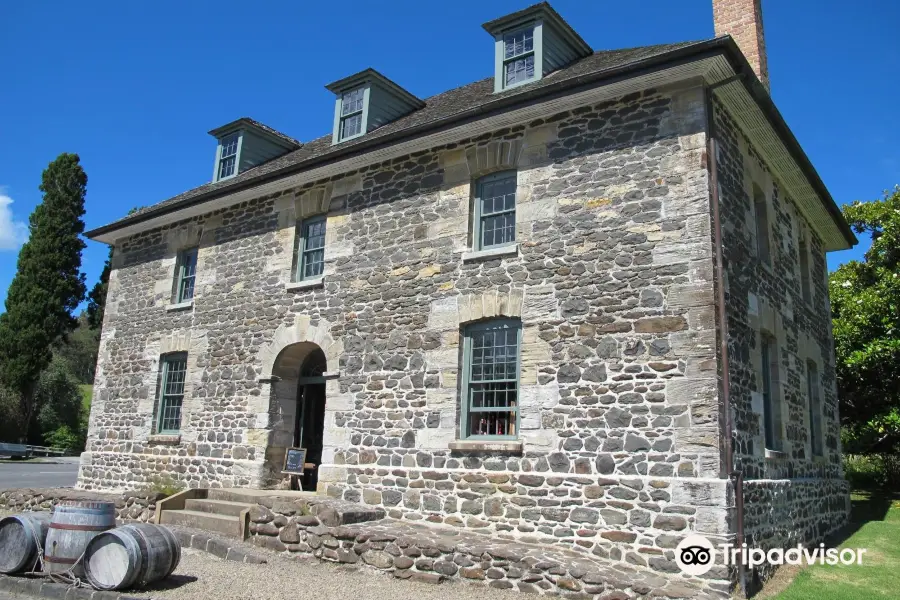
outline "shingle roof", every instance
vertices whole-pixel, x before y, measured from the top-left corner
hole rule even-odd
[[[274,136],[291,146],[298,148],[303,145],[301,142],[266,125],[256,120],[249,117],[242,117],[209,131],[208,134],[218,137],[223,132],[236,127],[242,124],[247,124],[257,128]]]
[[[305,163],[318,162],[332,154],[343,155],[349,149],[397,133],[433,123],[444,122],[475,109],[486,108],[494,103],[519,95],[530,97],[536,90],[558,83],[588,75],[635,66],[645,60],[696,45],[708,44],[705,40],[595,52],[531,84],[517,87],[505,92],[494,93],[493,76],[426,98],[424,107],[360,137],[334,146],[331,133],[306,143],[298,149],[247,170],[235,177],[223,181],[205,184],[133,213],[87,234],[92,236],[125,224],[143,220],[161,212],[167,212],[179,204],[194,201],[203,196],[218,197],[253,181],[283,170],[299,171]]]

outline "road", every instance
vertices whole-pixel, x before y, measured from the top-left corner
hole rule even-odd
[[[0,489],[23,488],[71,487],[75,485],[78,471],[78,458],[60,459],[66,461],[61,464],[44,463],[29,461],[0,463]]]

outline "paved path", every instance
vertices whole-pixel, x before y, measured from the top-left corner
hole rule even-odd
[[[78,458],[73,459],[63,459],[67,461],[61,464],[42,463],[29,461],[0,463],[0,489],[19,488],[27,487],[31,488],[68,487],[75,486],[78,468]]]

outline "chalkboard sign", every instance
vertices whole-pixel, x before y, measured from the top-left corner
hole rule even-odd
[[[303,475],[306,455],[307,451],[305,448],[288,448],[286,452],[283,473]]]

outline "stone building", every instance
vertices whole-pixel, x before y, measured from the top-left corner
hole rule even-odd
[[[495,76],[422,100],[370,68],[327,86],[336,96],[332,133],[304,144],[246,117],[211,132],[218,140],[213,181],[88,233],[114,249],[86,452],[82,456],[78,485],[85,489],[137,488],[166,474],[192,487],[302,487],[385,508],[392,517],[458,526],[583,548],[599,556],[672,571],[674,546],[689,532],[770,547],[817,541],[845,521],[849,495],[842,474],[825,252],[850,247],[856,239],[769,96],[759,0],[714,1],[715,40],[596,52],[545,2],[483,25],[494,42]],[[287,447],[306,447],[309,467],[299,482],[281,472]],[[719,568],[711,576],[730,581],[735,575]]]

